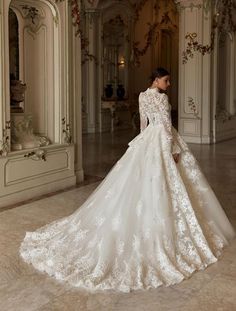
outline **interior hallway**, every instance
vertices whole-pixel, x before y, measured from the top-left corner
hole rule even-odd
[[[90,134],[84,135],[84,167],[87,181],[78,187],[23,204],[0,210],[0,311],[29,311],[33,310],[42,311],[132,311],[163,311],[167,310],[176,311],[190,311],[200,310],[215,311],[219,310],[224,311],[236,310],[235,296],[236,292],[236,239],[225,250],[221,259],[203,271],[197,272],[189,279],[177,285],[169,287],[162,287],[144,292],[135,292],[127,294],[119,293],[102,293],[90,294],[84,291],[69,288],[55,281],[46,275],[39,273],[20,259],[18,253],[19,246],[26,231],[32,231],[52,221],[70,214],[81,205],[127,148],[127,142],[135,136],[135,132],[122,131],[118,133]],[[232,224],[236,227],[236,139],[213,145],[190,145],[191,148],[208,180],[216,193]]]

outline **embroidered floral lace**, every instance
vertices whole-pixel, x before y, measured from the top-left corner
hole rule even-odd
[[[196,160],[181,137],[171,125],[169,104],[167,96],[150,89],[140,94],[141,133],[130,142],[127,150],[99,186],[79,208],[71,215],[40,228],[34,232],[27,232],[19,252],[26,262],[30,263],[37,269],[73,286],[85,288],[92,291],[109,289],[126,292],[131,290],[155,288],[161,285],[169,286],[178,283],[191,276],[194,271],[205,269],[209,265],[217,261],[224,247],[235,236],[235,232],[210,186],[202,173]],[[176,164],[171,153],[180,153],[180,161]]]
[[[140,128],[141,132],[146,128],[148,123],[154,125],[161,125],[165,128],[166,134],[167,143],[168,143],[171,149],[172,153],[180,153],[180,149],[176,143],[173,139],[171,118],[170,114],[171,110],[171,105],[169,104],[167,95],[163,93],[163,94],[159,93],[156,89],[149,89],[145,92],[140,93],[139,100],[140,124]]]

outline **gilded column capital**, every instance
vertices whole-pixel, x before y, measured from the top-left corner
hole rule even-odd
[[[202,9],[206,15],[207,15],[210,10],[212,6],[212,2],[213,3],[216,1],[208,0],[175,0],[175,2],[180,11],[186,9],[186,8],[190,8],[191,10],[195,8]]]

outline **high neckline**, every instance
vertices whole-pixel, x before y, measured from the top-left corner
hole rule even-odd
[[[160,92],[158,88],[148,88],[147,90],[149,91],[156,92]]]

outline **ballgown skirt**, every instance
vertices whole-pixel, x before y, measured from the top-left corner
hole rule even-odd
[[[90,290],[113,290],[127,292],[133,290],[155,288],[161,285],[168,286],[178,283],[192,275],[195,271],[204,269],[209,265],[217,261],[221,254],[223,249],[235,236],[235,232],[216,197],[200,169],[196,160],[177,131],[173,127],[173,137],[181,151],[180,161],[176,164],[166,145],[166,135],[163,126],[150,125],[130,142],[125,153],[113,167],[106,177],[84,203],[72,215],[53,222],[33,232],[27,232],[20,248],[20,254],[27,263],[31,263],[35,268],[73,286]]]

